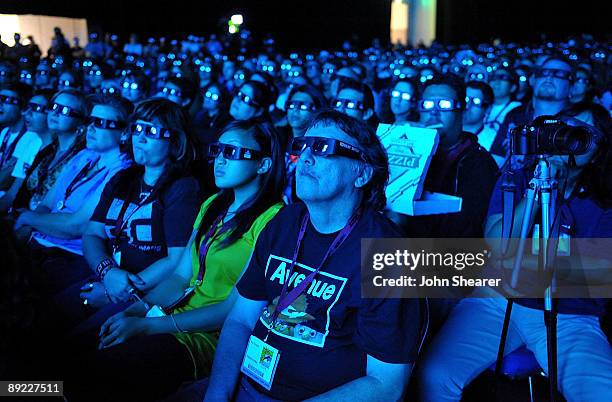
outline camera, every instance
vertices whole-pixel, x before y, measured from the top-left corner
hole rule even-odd
[[[530,124],[519,126],[511,130],[511,153],[515,155],[579,155],[587,153],[596,145],[593,136],[589,130],[583,127],[570,126],[559,119],[552,116],[540,116]]]

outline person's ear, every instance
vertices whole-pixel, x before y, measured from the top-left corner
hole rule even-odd
[[[258,168],[257,173],[261,175],[265,174],[270,170],[272,166],[272,162],[271,158],[267,157],[262,159]]]
[[[361,188],[365,186],[371,179],[373,175],[373,168],[368,164],[364,164],[362,169],[361,170],[359,175],[355,180],[355,187],[357,188]]]
[[[374,111],[370,108],[369,108],[365,110],[363,116],[363,120],[367,120],[371,118],[374,113]]]

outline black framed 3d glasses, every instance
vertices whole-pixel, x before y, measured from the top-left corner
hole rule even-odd
[[[321,137],[312,137],[300,137],[292,139],[290,146],[290,154],[298,156],[302,154],[307,148],[310,148],[312,153],[317,156],[324,156],[324,157],[336,155],[358,160],[365,160],[365,155],[360,149],[345,142],[331,138]]]
[[[125,128],[126,124],[122,122],[93,116],[88,117],[88,124],[92,125],[98,129],[103,129],[120,130]]]
[[[264,156],[262,151],[252,149],[233,145],[217,142],[209,145],[208,152],[208,156],[211,158],[215,158],[222,154],[225,159],[232,160],[256,160],[260,159]]]
[[[132,136],[139,136],[142,134],[149,138],[156,139],[168,139],[172,137],[172,130],[159,126],[151,124],[139,123],[133,123],[129,125],[129,130]]]
[[[58,103],[53,103],[49,112],[59,114],[63,116],[77,118],[82,118],[83,116],[82,114],[77,111],[73,108],[68,106],[62,105]]]

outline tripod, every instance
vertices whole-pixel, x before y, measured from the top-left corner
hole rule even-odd
[[[538,155],[536,168],[527,188],[525,210],[521,225],[519,241],[512,271],[511,286],[514,290],[518,283],[528,236],[534,220],[535,206],[537,201],[541,212],[541,220],[539,237],[538,270],[549,274],[551,280],[544,293],[544,318],[547,334],[547,347],[550,401],[554,402],[557,389],[557,350],[556,327],[557,321],[556,306],[552,298],[555,286],[554,273],[552,269],[552,263],[556,254],[556,242],[551,245],[551,231],[556,231],[553,227],[556,209],[557,193],[557,181],[551,177],[550,165],[545,155]],[[511,197],[504,196],[502,254],[507,252],[514,214],[513,202],[514,198],[513,186],[505,186],[503,192],[512,192]],[[495,370],[496,379],[500,375],[503,361],[505,344],[508,332],[513,303],[513,299],[508,299],[498,352]],[[509,203],[512,204],[509,211],[505,211]],[[553,253],[549,255],[549,246]]]

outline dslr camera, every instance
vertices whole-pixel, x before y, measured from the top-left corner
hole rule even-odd
[[[595,139],[593,135],[587,128],[578,126],[571,126],[557,118],[552,116],[540,116],[529,124],[515,127],[510,131],[511,143],[511,153],[515,155],[580,155],[589,152],[595,145]]]

